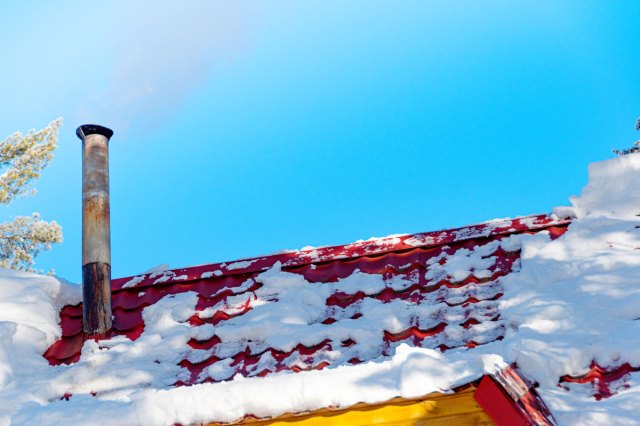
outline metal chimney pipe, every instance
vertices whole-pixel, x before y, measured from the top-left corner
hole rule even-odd
[[[110,212],[108,153],[108,143],[113,133],[111,129],[97,125],[86,124],[77,128],[76,135],[82,140],[83,150],[82,204],[83,208],[82,225],[82,260],[83,290],[83,331],[88,335],[102,335],[112,328],[111,294]]]

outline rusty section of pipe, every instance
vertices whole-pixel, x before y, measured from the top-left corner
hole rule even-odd
[[[98,125],[81,125],[76,132],[77,136],[82,140],[83,150],[82,204],[83,208],[82,223],[83,316],[83,331],[88,335],[103,335],[112,327],[111,296],[111,266],[110,231],[109,163],[108,144],[114,131]]]

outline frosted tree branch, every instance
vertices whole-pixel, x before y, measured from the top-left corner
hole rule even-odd
[[[18,196],[34,193],[36,189],[30,188],[30,184],[40,177],[41,170],[47,166],[53,155],[58,137],[58,131],[63,122],[60,118],[49,123],[47,127],[37,131],[33,129],[24,135],[18,131],[0,142],[0,167],[3,171],[0,175],[0,203],[8,205]],[[40,219],[39,213],[33,213],[32,216],[20,216],[15,218],[13,222],[0,223],[0,267],[30,271],[35,271],[32,267],[35,257],[43,250],[49,250],[52,244],[62,242],[62,228],[55,221],[47,222]]]

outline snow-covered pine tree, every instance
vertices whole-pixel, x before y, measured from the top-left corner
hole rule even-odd
[[[31,188],[31,182],[39,178],[41,170],[45,167],[53,157],[53,152],[56,147],[58,132],[63,120],[59,118],[49,123],[47,127],[37,131],[32,129],[26,134],[17,132],[0,142],[0,167],[4,170],[0,177],[0,203],[8,205],[17,197],[35,193],[35,189]],[[55,221],[47,222],[40,219],[39,213],[34,213],[30,216],[17,216],[13,222],[0,223],[0,267],[29,271],[34,271],[33,266],[35,258],[41,250],[48,250],[53,243],[58,243],[62,241],[62,229]]]
[[[639,140],[634,143],[632,147],[623,150],[619,150],[615,149],[613,151],[617,156],[626,155],[632,153],[640,152],[640,140]],[[636,122],[635,130],[640,130],[640,118],[638,118]]]

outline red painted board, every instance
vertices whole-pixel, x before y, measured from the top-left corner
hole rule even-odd
[[[511,399],[508,395],[490,376],[484,376],[474,396],[477,402],[498,426],[528,426],[533,424],[527,418],[525,414],[520,408],[515,401]]]

